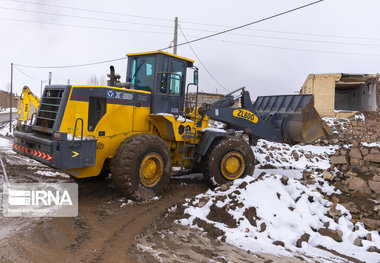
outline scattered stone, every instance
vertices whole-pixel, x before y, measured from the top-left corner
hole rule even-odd
[[[295,151],[292,152],[293,157],[295,160],[296,161],[300,160],[299,159],[299,154]]]
[[[355,191],[357,192],[371,194],[371,191],[367,184],[362,178],[356,177],[350,177],[347,181],[349,191],[350,190]]]
[[[256,221],[261,219],[258,216],[257,218],[256,208],[254,207],[250,207],[245,210],[243,214],[247,219],[252,226],[256,227],[257,225]]]
[[[380,183],[380,176],[379,175],[375,175],[372,179],[374,181],[379,181]]]
[[[368,233],[366,237],[366,240],[371,241],[372,241],[372,237],[371,233]]]
[[[334,194],[331,199],[331,203],[332,202],[335,204],[339,203],[339,200]]]
[[[362,241],[360,237],[357,237],[354,241],[354,245],[361,247],[363,246],[362,243]]]
[[[287,185],[288,183],[289,178],[285,176],[282,176],[281,180],[282,184]]]
[[[321,235],[326,236],[327,236],[333,239],[337,242],[342,242],[342,240],[343,232],[340,230],[333,230],[325,228],[320,228],[318,231]]]
[[[285,245],[283,241],[277,241],[279,240],[273,242],[273,244],[277,246],[280,246],[285,247]]]
[[[326,180],[333,180],[334,179],[334,175],[330,172],[326,170],[326,171],[323,172],[323,178]]]
[[[366,155],[364,158],[365,161],[373,162],[378,163],[380,163],[380,153],[369,153],[371,154]],[[372,152],[372,150],[370,151]]]
[[[297,240],[296,245],[299,248],[303,247],[302,246],[302,242],[306,242],[307,243],[309,241],[310,235],[306,233],[305,233]]]
[[[241,183],[238,187],[240,189],[246,188],[245,187],[249,184],[246,182]]]
[[[339,140],[335,138],[331,140],[332,145],[333,144],[337,144],[339,141]]]
[[[380,205],[376,205],[375,204],[374,209],[375,212],[380,211]]]
[[[199,201],[197,205],[196,206],[200,208],[204,207],[209,200],[211,198],[208,196],[203,196]]]
[[[368,154],[369,152],[368,148],[362,148],[361,151],[362,155],[364,156]]]
[[[338,164],[347,164],[348,162],[347,157],[345,156],[339,155],[341,156],[331,156],[330,159],[331,164],[335,165]]]
[[[356,214],[360,212],[357,208],[356,205],[352,202],[347,202],[349,203],[341,204],[351,213]]]
[[[380,181],[376,181],[370,180],[368,183],[370,189],[377,194],[380,195]]]
[[[266,224],[264,223],[263,222],[260,226],[260,232],[264,232],[266,229]]]
[[[219,190],[222,191],[226,191],[230,188],[229,184],[224,184],[220,186]]]
[[[346,164],[345,164],[341,166],[341,170],[344,171],[348,171],[349,170],[349,166]]]
[[[350,164],[353,165],[360,165],[360,163],[361,159],[359,159],[351,157],[350,160]]]
[[[365,226],[373,230],[377,230],[379,229],[380,231],[380,220],[371,219],[367,218],[363,218],[362,220]]]
[[[380,253],[380,249],[379,249],[375,246],[370,246],[368,249],[369,252],[373,252]]]
[[[362,155],[360,149],[356,147],[352,147],[354,148],[351,148],[350,155],[351,158],[362,159]]]
[[[336,209],[337,204],[333,204],[330,208],[329,212],[328,213],[332,218],[337,219],[341,216],[342,212],[340,210]]]
[[[210,211],[206,218],[213,221],[223,223],[227,225],[227,226],[231,228],[235,228],[237,227],[237,223],[231,214],[228,213],[226,207],[219,208],[214,204],[212,204],[210,208]]]

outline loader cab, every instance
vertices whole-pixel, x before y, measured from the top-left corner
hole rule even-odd
[[[183,109],[184,105],[186,78],[186,74],[187,68],[193,67],[193,60],[192,60],[161,51],[155,52],[140,53],[132,54],[128,54],[128,59],[127,82],[131,82],[134,89],[148,91],[152,92],[152,96],[151,113],[163,113],[180,114]]]

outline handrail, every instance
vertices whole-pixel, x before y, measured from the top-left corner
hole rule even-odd
[[[31,115],[30,124],[31,125],[32,125],[34,116],[36,115],[36,112],[35,112]]]
[[[81,118],[77,118],[75,122],[73,137],[72,141],[76,140],[75,139],[75,136],[77,125],[78,120],[82,121],[81,122],[81,142],[83,139],[83,119]]]

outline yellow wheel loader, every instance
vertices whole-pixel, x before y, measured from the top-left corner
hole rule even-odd
[[[162,192],[168,184],[173,167],[187,171],[201,171],[211,184],[218,185],[238,179],[253,173],[255,160],[251,147],[260,138],[277,141],[298,142],[309,142],[328,134],[320,117],[314,108],[312,95],[295,95],[260,97],[252,104],[249,93],[245,88],[241,88],[225,96],[215,103],[198,105],[198,99],[190,101],[188,96],[189,88],[195,89],[198,95],[198,72],[193,60],[163,52],[162,51],[144,53],[128,54],[128,62],[126,82],[122,82],[111,65],[107,86],[85,85],[54,85],[46,86],[33,125],[24,125],[21,131],[15,132],[13,149],[19,153],[61,170],[77,178],[105,176],[111,173],[112,179],[119,190],[126,195],[137,198],[154,195]],[[228,129],[209,128],[209,118],[226,123]],[[188,72],[192,73],[193,77],[187,78]]]

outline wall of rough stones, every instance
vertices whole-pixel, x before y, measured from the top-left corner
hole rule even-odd
[[[379,112],[364,112],[346,119],[329,119],[327,121],[334,132],[333,138],[330,139],[329,144],[339,145],[339,149],[334,154],[330,156],[331,167],[324,173],[326,179],[331,180],[333,184],[343,192],[342,198],[347,198],[346,203],[342,204],[350,211],[353,216],[353,220],[362,221],[368,228],[380,231],[380,130],[380,116]]]

